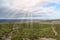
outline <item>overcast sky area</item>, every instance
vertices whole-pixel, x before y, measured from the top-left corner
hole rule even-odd
[[[0,19],[41,19],[45,20],[56,19],[60,19],[60,0],[0,0]]]

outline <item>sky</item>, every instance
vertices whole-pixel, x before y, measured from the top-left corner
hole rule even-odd
[[[60,19],[60,0],[0,0],[0,19],[38,19],[41,20],[39,19],[47,20],[56,19]]]

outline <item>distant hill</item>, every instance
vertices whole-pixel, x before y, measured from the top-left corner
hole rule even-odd
[[[0,19],[0,23],[9,22],[15,22],[26,21],[30,21],[32,20],[22,19]],[[34,19],[31,21],[44,21],[48,22],[55,21],[60,21],[60,19],[48,20],[42,20]]]

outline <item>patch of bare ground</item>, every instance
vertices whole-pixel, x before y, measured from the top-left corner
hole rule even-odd
[[[55,40],[57,39],[51,38],[39,38],[39,40]]]

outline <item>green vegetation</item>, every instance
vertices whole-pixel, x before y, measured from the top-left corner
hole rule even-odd
[[[50,24],[46,24],[34,23],[21,23],[19,24],[15,24],[17,26],[14,27],[18,27],[18,32],[14,32],[12,38],[12,40],[22,40],[26,38],[28,38],[32,40],[36,39],[37,40],[40,36],[40,38],[44,37],[49,38],[56,38],[58,40],[60,39],[60,25],[55,25],[56,29],[56,30],[58,33],[58,35],[56,37],[55,35],[51,28],[52,25]],[[5,35],[6,35],[10,32],[12,31],[14,26],[13,27],[14,24],[9,23],[11,24],[0,24],[0,40],[3,40],[1,38]]]
[[[3,35],[7,35],[7,33],[9,33],[12,29],[13,24],[0,24],[0,40]]]
[[[58,40],[60,40],[60,25],[54,25],[56,26],[56,30],[58,34],[56,38]]]

